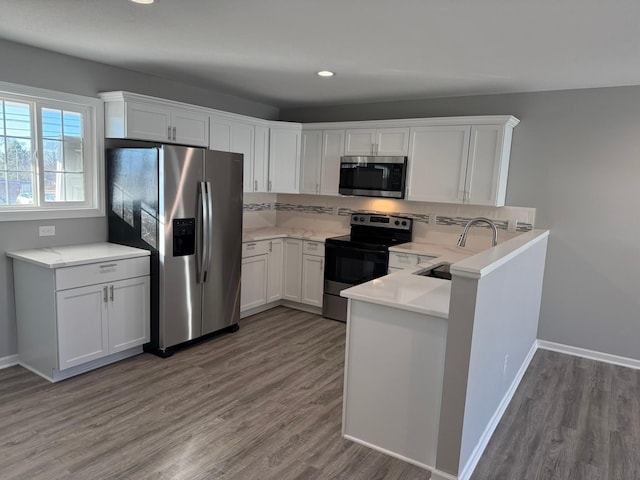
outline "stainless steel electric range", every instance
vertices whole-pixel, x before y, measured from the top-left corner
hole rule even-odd
[[[412,240],[412,219],[404,217],[371,214],[357,213],[351,215],[351,235],[327,238],[325,242],[325,260],[323,306],[323,317],[346,322],[347,314],[347,299],[339,296],[341,291],[352,286],[360,284],[388,274],[389,247],[408,242]]]

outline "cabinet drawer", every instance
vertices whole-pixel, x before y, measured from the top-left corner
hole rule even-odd
[[[261,241],[247,242],[242,244],[242,258],[245,258],[269,253],[269,246],[270,240],[263,240]]]
[[[146,275],[150,273],[150,260],[149,256],[135,258],[110,261],[56,269],[56,289],[58,291],[77,287],[109,282]]]
[[[401,253],[397,252],[389,252],[389,267],[399,268],[402,269],[412,267],[417,265],[419,260],[418,255],[414,254]]]
[[[320,256],[324,256],[324,243],[320,242],[305,240],[303,244],[303,254],[313,255]]]

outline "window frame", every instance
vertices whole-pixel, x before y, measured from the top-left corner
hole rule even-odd
[[[0,205],[0,222],[5,221],[39,220],[71,218],[101,217],[105,215],[104,184],[104,105],[100,98],[95,98],[3,82],[0,82],[0,96],[27,103],[33,105],[32,131],[34,136],[33,147],[37,152],[37,165],[34,174],[38,189],[44,197],[43,185],[44,181],[43,140],[41,112],[43,108],[65,109],[83,113],[83,169],[85,196],[84,202],[46,202],[42,198],[39,205]]]

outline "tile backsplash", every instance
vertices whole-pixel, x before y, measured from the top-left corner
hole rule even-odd
[[[349,230],[350,214],[358,212],[388,214],[408,217],[414,219],[414,240],[436,243],[455,243],[462,227],[472,218],[485,217],[493,220],[500,232],[499,237],[501,241],[533,229],[535,224],[535,209],[522,207],[492,207],[415,202],[399,200],[358,197],[342,197],[294,194],[245,194],[245,227],[278,226],[343,233]],[[474,237],[490,236],[490,228],[478,225],[478,229],[474,229]]]

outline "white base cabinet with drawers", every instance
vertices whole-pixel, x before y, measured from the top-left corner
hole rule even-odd
[[[61,380],[142,352],[142,345],[150,341],[150,300],[149,255],[133,258],[121,259],[56,268],[39,265],[14,257],[14,280],[18,334],[18,351],[20,364],[51,381]]]

